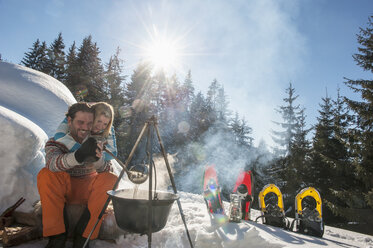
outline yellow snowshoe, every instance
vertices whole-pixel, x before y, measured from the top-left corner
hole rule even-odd
[[[301,190],[297,195],[295,201],[295,217],[294,221],[296,222],[296,226],[297,232],[303,233],[309,235],[320,237],[322,237],[324,233],[324,225],[322,217],[322,204],[321,197],[319,193],[316,189],[312,187],[308,187]],[[292,230],[294,223],[292,223],[291,228]]]
[[[264,224],[270,225],[278,227],[287,228],[287,222],[285,216],[283,200],[282,194],[279,188],[274,184],[267,184],[262,190],[259,194],[258,199],[259,197],[259,204],[262,215],[257,217],[256,222],[260,218],[262,218]]]

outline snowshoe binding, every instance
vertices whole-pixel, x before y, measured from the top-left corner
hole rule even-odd
[[[283,201],[283,197],[281,192],[277,186],[273,184],[265,185],[259,195],[259,204],[261,211],[262,215],[257,217],[256,222],[259,218],[263,218],[263,223],[269,225],[273,226],[280,227],[287,229],[288,224],[285,215]]]
[[[296,230],[301,233],[318,237],[322,237],[324,233],[324,225],[322,217],[322,203],[321,198],[319,193],[316,189],[312,187],[308,187],[300,191],[297,195],[295,201],[295,208],[296,212],[295,214],[295,218],[290,228],[293,229],[294,221],[296,224]]]
[[[230,200],[229,217],[229,221],[232,222],[240,222],[242,217],[242,211],[241,204],[242,200],[240,196],[237,194],[230,194]]]

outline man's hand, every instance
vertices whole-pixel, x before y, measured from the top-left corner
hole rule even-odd
[[[103,148],[102,144],[98,144],[95,138],[91,137],[89,137],[81,146],[75,153],[75,158],[79,163],[88,162],[94,162],[98,160],[102,157],[102,152]]]

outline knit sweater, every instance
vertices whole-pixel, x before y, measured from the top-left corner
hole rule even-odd
[[[97,172],[112,171],[112,168],[110,160],[106,161],[102,158],[97,161],[93,163],[86,164],[77,162],[75,158],[75,152],[70,152],[68,148],[63,144],[54,140],[54,138],[50,138],[47,142],[45,147],[46,159],[46,166],[50,171],[57,172],[65,171],[74,177],[80,177],[89,175]]]

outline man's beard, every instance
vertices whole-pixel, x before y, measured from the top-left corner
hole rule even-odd
[[[89,135],[89,130],[77,129],[71,128],[70,131],[71,136],[77,141],[77,142],[82,143],[85,138]],[[80,133],[80,137],[79,135]],[[82,133],[83,132],[85,133]]]

